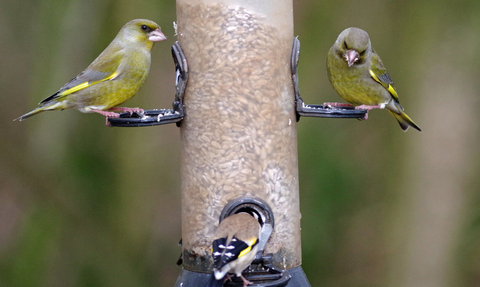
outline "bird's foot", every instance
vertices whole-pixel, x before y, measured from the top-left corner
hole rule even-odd
[[[95,112],[100,114],[106,117],[110,117],[117,118],[120,116],[118,113],[105,111],[101,110],[93,109],[90,110],[93,112]]]
[[[358,110],[366,110],[367,112],[365,114],[364,118],[361,119],[363,120],[367,120],[368,118],[368,112],[373,109],[384,109],[385,107],[385,105],[383,104],[381,105],[364,105],[356,106],[355,109]]]
[[[254,284],[254,283],[248,280],[242,275],[240,276],[243,282],[243,287],[245,287],[249,285]]]
[[[353,105],[346,103],[327,102],[323,103],[323,105],[324,109],[326,107],[353,107]]]
[[[129,112],[130,116],[135,112],[141,115],[145,114],[144,113],[144,110],[138,107],[134,108],[120,107],[116,107],[108,109],[111,111]]]
[[[91,109],[92,112],[95,112],[100,114],[106,117],[106,126],[111,126],[108,120],[108,118],[117,118],[121,116],[117,113],[113,112],[103,111],[104,110]]]
[[[368,118],[368,109],[363,118],[362,118],[358,120],[367,120]]]

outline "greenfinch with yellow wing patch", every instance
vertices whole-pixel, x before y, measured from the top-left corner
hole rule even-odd
[[[134,96],[142,86],[149,72],[151,60],[151,50],[154,42],[165,40],[165,36],[161,31],[159,25],[152,21],[143,19],[137,19],[126,23],[121,29],[115,38],[103,52],[82,72],[66,84],[57,92],[39,103],[39,107],[16,119],[20,121],[44,111],[70,109],[77,109],[82,112],[95,112],[106,116],[108,126],[108,117],[118,117],[119,114],[111,111],[143,112],[138,108],[114,108]]]
[[[392,81],[379,56],[373,49],[370,40],[369,35],[362,29],[352,27],[344,30],[338,37],[335,43],[329,50],[327,60],[327,71],[329,79],[334,88],[341,97],[357,109],[366,109],[368,114],[368,110],[376,108],[384,109],[385,107],[396,119],[403,131],[407,131],[410,126],[419,131],[421,131],[420,127],[414,123],[404,111],[403,107],[400,105],[397,92]],[[349,104],[327,103],[325,104],[340,106]]]

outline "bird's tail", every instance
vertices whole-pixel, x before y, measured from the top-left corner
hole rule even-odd
[[[422,132],[422,131],[419,126],[414,123],[413,121],[407,114],[400,110],[400,114],[398,114],[390,110],[388,111],[395,117],[403,131],[405,131],[406,132],[410,126],[419,131]]]
[[[40,102],[40,106],[33,110],[13,120],[16,121],[22,121],[34,115],[44,111],[55,110],[62,110],[68,107],[63,104],[62,102],[52,101],[45,101]]]
[[[16,121],[22,121],[34,115],[44,111],[47,110],[48,110],[49,106],[42,106],[44,107],[39,107],[19,117],[13,120]]]

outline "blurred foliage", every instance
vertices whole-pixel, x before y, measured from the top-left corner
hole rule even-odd
[[[326,53],[342,30],[353,25],[369,31],[373,46],[382,58],[396,84],[403,107],[425,132],[403,132],[386,111],[371,111],[369,121],[314,119],[302,118],[298,126],[298,140],[302,220],[303,268],[313,286],[477,286],[480,282],[479,142],[480,38],[480,2],[476,0],[446,1],[412,0],[370,1],[296,0],[295,5],[295,31],[302,43],[299,71],[302,96],[308,104],[340,100],[328,82],[325,70]],[[0,55],[2,99],[0,154],[0,286],[173,286],[180,270],[175,264],[179,254],[180,223],[179,131],[174,125],[157,128],[106,128],[100,115],[85,115],[73,110],[45,113],[21,123],[11,120],[28,111],[88,65],[110,42],[124,23],[134,18],[147,18],[159,23],[169,39],[153,47],[151,73],[144,87],[127,105],[147,108],[170,107],[174,92],[174,76],[170,48],[174,41],[175,1],[146,0],[132,1],[52,0],[24,1],[0,0]]]

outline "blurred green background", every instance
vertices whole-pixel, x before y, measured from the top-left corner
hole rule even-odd
[[[294,0],[295,31],[302,43],[299,71],[302,96],[310,104],[340,100],[329,84],[325,70],[326,53],[340,32],[351,25],[369,32],[373,44],[393,78],[405,110],[425,132],[403,131],[387,111],[371,111],[369,121],[302,118],[298,125],[298,137],[302,230],[303,266],[312,286],[479,286],[480,282],[480,125],[480,2],[476,0],[436,0],[368,1]],[[175,2],[166,0],[108,1],[78,0],[0,0],[0,88],[1,93],[0,160],[0,286],[173,286],[180,271],[175,264],[181,249],[177,245],[180,236],[179,130],[173,125],[134,129],[105,127],[103,116],[70,110],[44,113],[21,123],[12,120],[34,108],[39,101],[50,95],[87,66],[110,42],[123,24],[134,18],[148,18],[160,24],[168,40],[153,47],[151,72],[144,87],[127,105],[147,108],[170,108],[174,93],[174,68],[169,48],[174,42]]]

